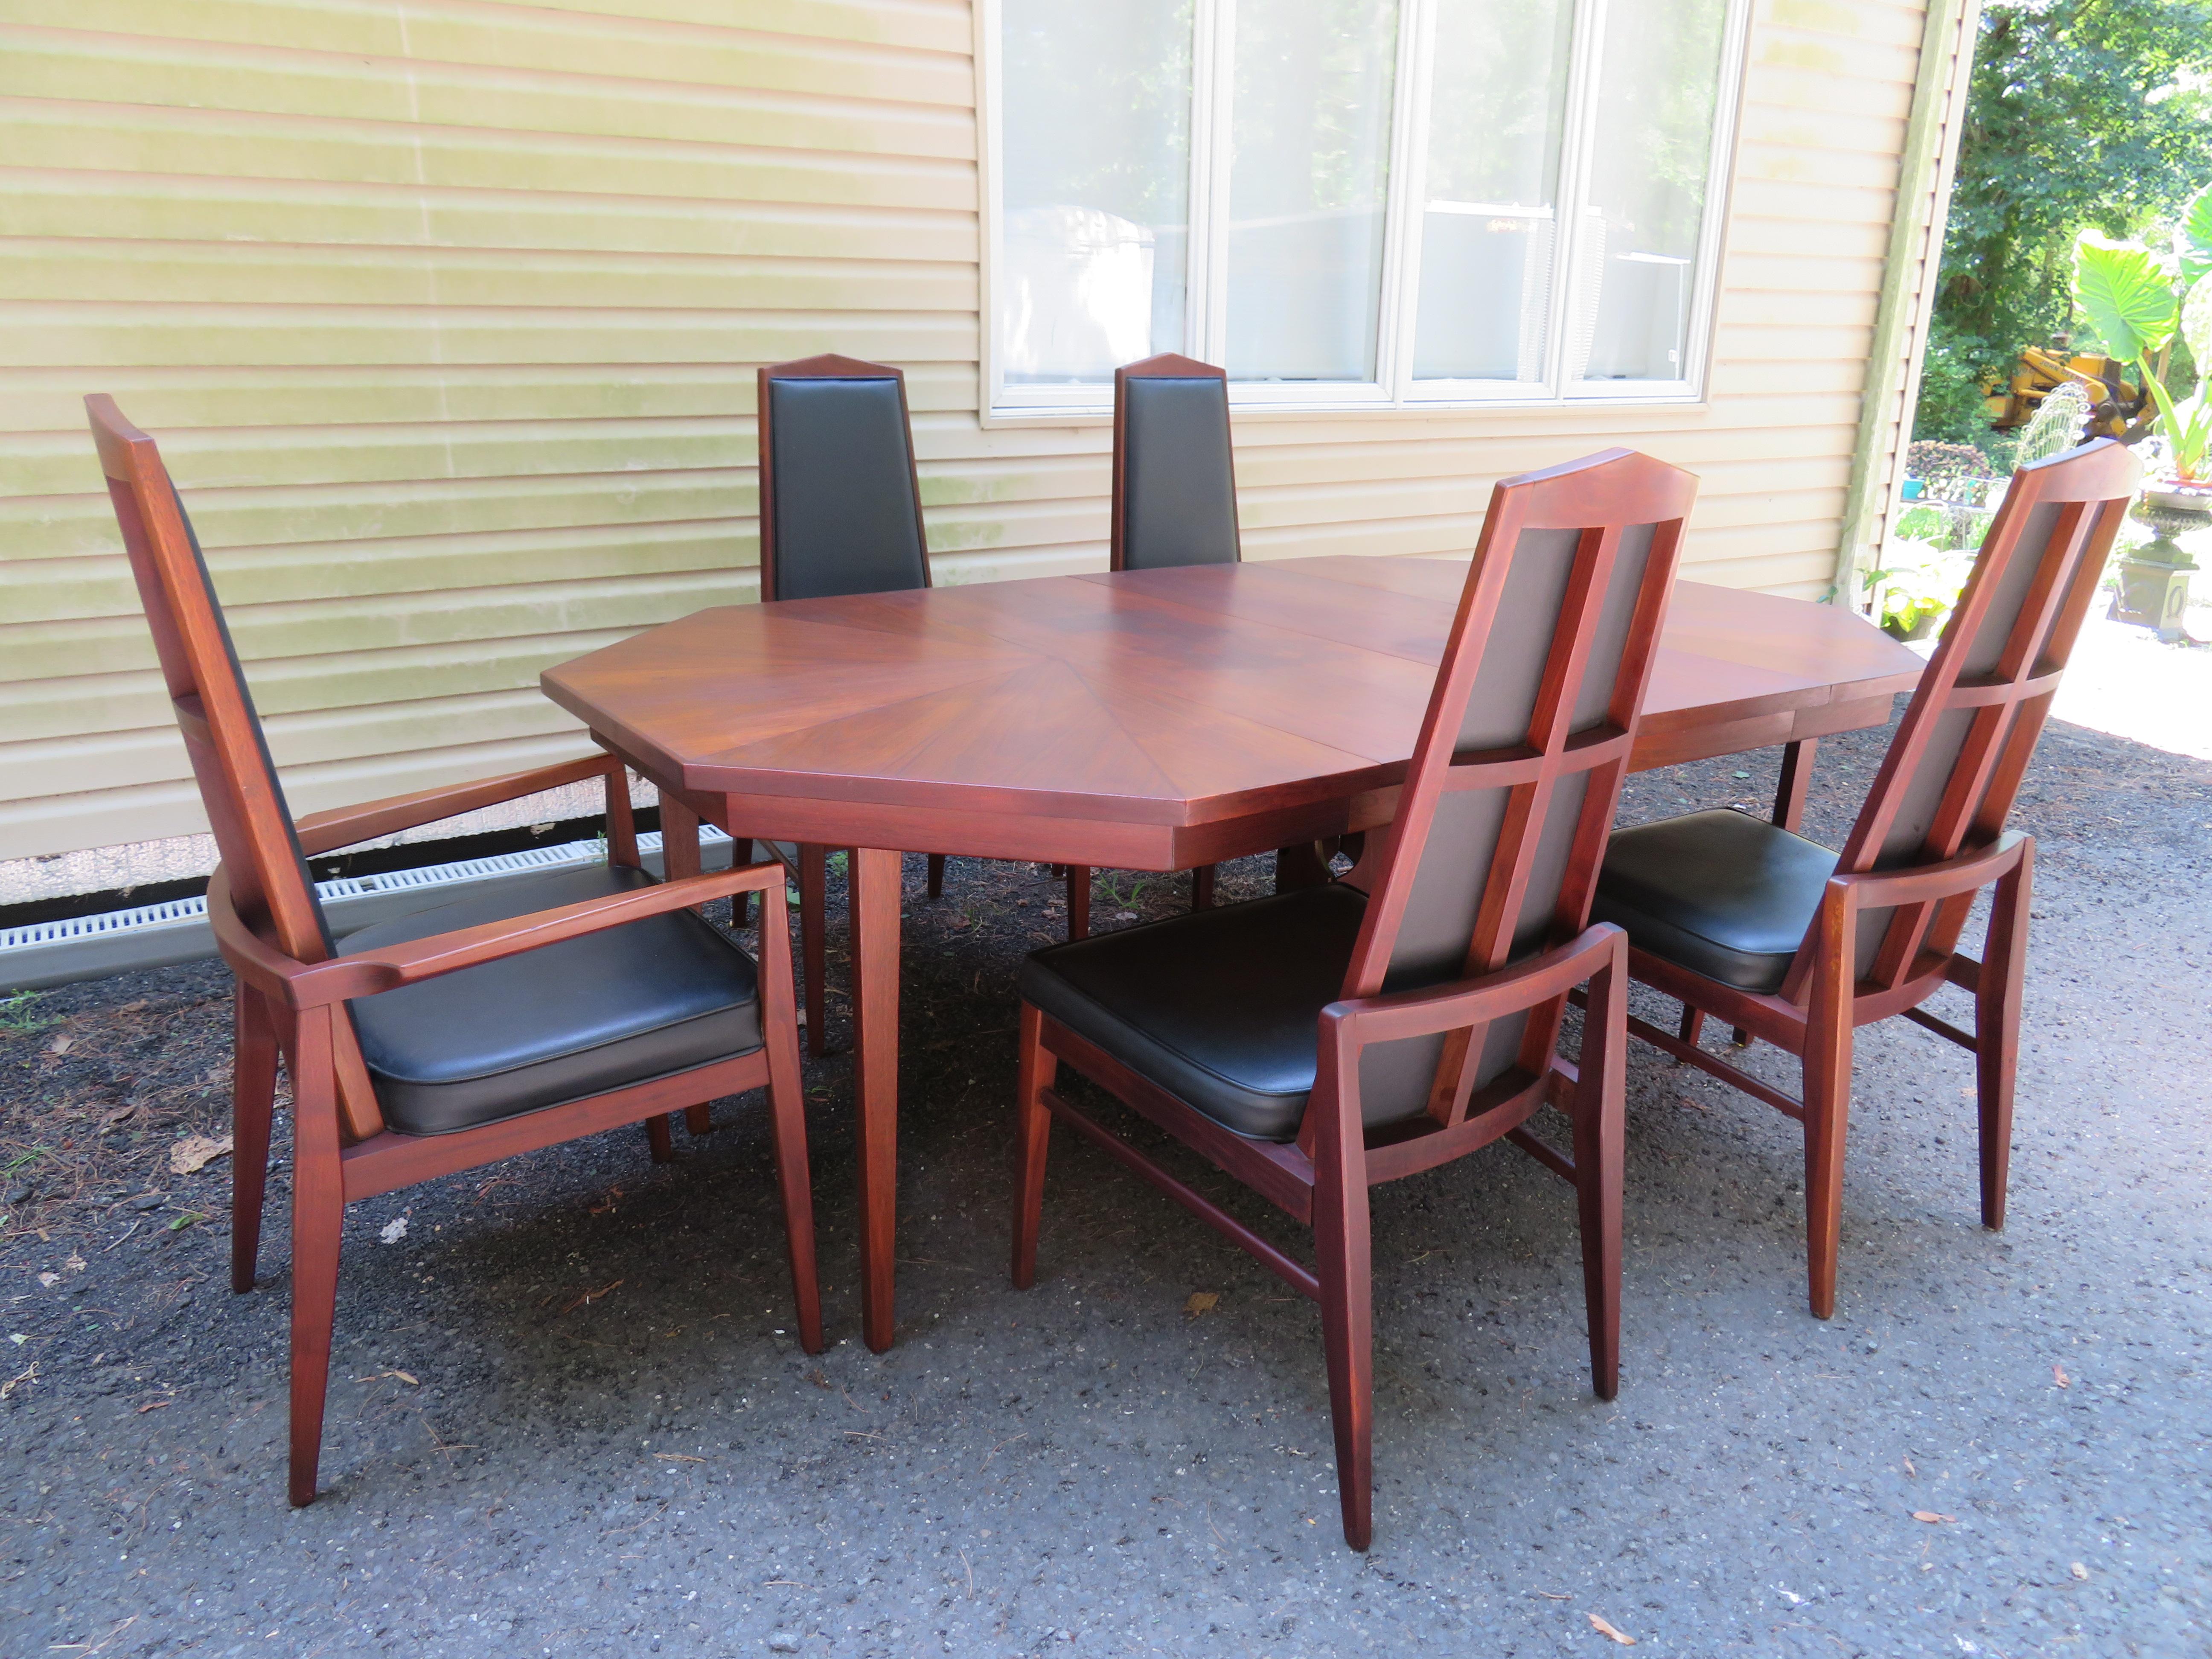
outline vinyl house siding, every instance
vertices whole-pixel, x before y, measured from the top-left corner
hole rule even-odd
[[[671,617],[756,596],[753,367],[830,349],[906,368],[938,580],[964,582],[1103,568],[1108,526],[1109,428],[981,422],[975,34],[968,6],[933,0],[642,0],[639,5],[179,0],[0,0],[0,860],[191,835],[205,829],[82,417],[82,394],[105,390],[161,442],[209,554],[296,811],[304,811],[576,754],[581,733],[535,689],[542,668]],[[1753,11],[1707,397],[1698,406],[1237,417],[1246,556],[1449,552],[1471,546],[1493,479],[1615,441],[1644,447],[1705,479],[1686,555],[1694,578],[1814,598],[1831,587],[1923,31],[1923,7],[1869,0],[1758,0]]]

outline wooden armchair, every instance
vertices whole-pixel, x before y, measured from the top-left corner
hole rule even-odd
[[[2033,844],[2004,825],[2141,470],[2128,450],[2103,439],[2018,471],[1840,855],[1747,814],[1723,811],[1692,814],[1618,832],[1607,849],[1593,914],[1626,929],[1632,976],[1683,1002],[1679,1033],[1632,1018],[1631,1032],[1803,1123],[1809,1304],[1818,1318],[1834,1313],[1844,1160],[1856,1029],[1899,1014],[1977,1054],[1983,1224],[2003,1226]],[[1803,1097],[1793,1098],[1698,1046],[1708,1012],[1801,1059]],[[1975,1031],[1965,1032],[1919,1006],[1948,983],[1976,997]],[[1962,954],[1958,941],[1978,893],[1995,888],[1983,957]]]
[[[1498,485],[1392,823],[1370,837],[1367,861],[1350,878],[1035,952],[1022,971],[1012,1279],[1026,1287],[1035,1276],[1049,1127],[1064,1121],[1322,1304],[1345,1536],[1356,1550],[1371,1540],[1371,1304],[1368,1188],[1509,1139],[1577,1188],[1594,1387],[1610,1399],[1618,1382],[1626,941],[1616,927],[1585,925],[1596,872],[1626,767],[1696,480],[1646,457],[1619,450]],[[1318,1267],[1308,1269],[1069,1103],[1053,1086],[1063,1061],[1315,1231]],[[1567,992],[1589,985],[1579,1065],[1556,1052]],[[1524,1127],[1547,1101],[1572,1118],[1572,1158],[1561,1155]]]
[[[296,1505],[315,1496],[344,1206],[349,1202],[625,1123],[645,1121],[656,1158],[669,1153],[668,1113],[684,1108],[702,1128],[708,1101],[766,1086],[800,1340],[809,1352],[823,1346],[782,872],[773,864],[658,884],[641,868],[621,764],[596,757],[292,821],[198,542],[152,440],[127,423],[106,396],[92,396],[87,407],[119,526],[222,862],[210,882],[208,908],[219,947],[236,977],[233,1288],[252,1288],[279,1053],[294,1082],[294,1152],[289,1493]],[[606,780],[609,866],[562,871],[332,939],[307,872],[307,856],[597,775]],[[688,909],[716,897],[758,891],[763,897],[761,967]]]

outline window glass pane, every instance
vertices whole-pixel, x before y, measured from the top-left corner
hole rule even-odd
[[[1436,18],[1413,373],[1417,379],[1544,380],[1556,233],[1554,210],[1565,118],[1573,7],[1571,0],[1439,0]]]
[[[1367,381],[1374,379],[1397,27],[1396,0],[1237,0],[1235,15],[1232,152],[1226,246],[1227,367],[1241,380]]]
[[[1002,10],[1002,258],[994,287],[1001,366],[1007,385],[1110,381],[1115,366],[1184,345],[1194,0],[1005,0]]]
[[[1607,7],[1590,169],[1589,205],[1579,250],[1582,286],[1595,290],[1571,296],[1569,371],[1588,380],[1679,380],[1686,376],[1690,308],[1717,111],[1727,0],[1641,0]]]

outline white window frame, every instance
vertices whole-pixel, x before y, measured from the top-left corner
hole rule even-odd
[[[1591,134],[1597,115],[1597,50],[1608,4],[1636,0],[1576,0],[1558,210],[1569,217],[1568,244],[1553,288],[1545,382],[1414,380],[1413,337],[1425,196],[1426,116],[1431,79],[1417,70],[1430,60],[1437,0],[1401,0],[1374,382],[1230,382],[1232,407],[1257,413],[1437,412],[1452,410],[1572,408],[1608,404],[1674,405],[1702,404],[1705,395],[1745,76],[1752,0],[1728,0],[1706,191],[1681,379],[1641,380],[1567,380],[1564,376],[1571,273],[1579,260]],[[1236,0],[1195,0],[1185,337],[1177,349],[1209,363],[1225,361],[1225,215],[1212,210],[1228,195],[1232,77],[1231,60]],[[1001,0],[975,0],[979,161],[980,408],[985,424],[1063,424],[1111,418],[1111,380],[1091,386],[1005,386],[1000,361],[994,280],[1003,265]]]

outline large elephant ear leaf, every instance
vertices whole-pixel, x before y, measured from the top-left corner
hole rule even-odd
[[[2114,242],[2094,231],[2085,230],[2075,239],[2071,297],[2110,355],[2130,362],[2144,358],[2169,339],[2174,325],[2175,299],[2172,282],[2155,255],[2141,245]]]
[[[2185,208],[2174,242],[2185,284],[2197,284],[2212,273],[2212,185],[2197,193]]]
[[[2212,279],[2197,282],[2183,307],[2180,330],[2202,379],[2212,383]]]

